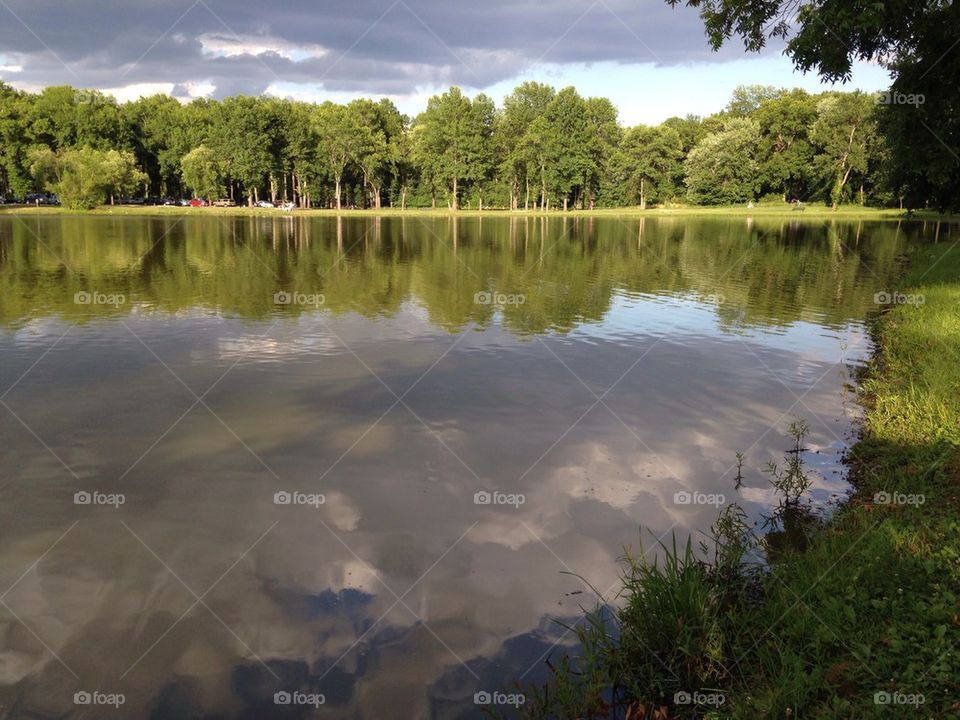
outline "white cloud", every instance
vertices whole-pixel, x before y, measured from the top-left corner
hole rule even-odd
[[[204,54],[211,57],[235,57],[245,55],[256,56],[271,53],[295,62],[302,62],[303,60],[320,58],[328,54],[328,50],[320,45],[312,44],[299,44],[287,41],[281,38],[268,36],[231,36],[214,33],[208,33],[198,36]]]

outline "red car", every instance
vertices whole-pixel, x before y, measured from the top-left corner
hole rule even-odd
[[[202,207],[207,205],[206,201],[199,199],[194,199],[190,200],[190,207]]]

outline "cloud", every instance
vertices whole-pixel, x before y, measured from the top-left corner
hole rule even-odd
[[[477,90],[520,75],[541,64],[652,63],[663,66],[730,59],[742,53],[734,44],[717,55],[708,49],[699,17],[687,8],[670,8],[660,0],[596,0],[593,4],[556,0],[547,5],[529,0],[495,0],[473,4],[421,0],[339,0],[321,5],[303,0],[268,5],[250,0],[161,0],[118,4],[104,0],[68,4],[49,0],[13,0],[0,8],[0,46],[17,61],[0,67],[0,72],[17,72],[17,81],[33,86],[69,83],[86,87],[115,88],[208,84],[217,98],[236,93],[262,94],[270,86],[305,84],[328,92],[403,95],[454,83]]]

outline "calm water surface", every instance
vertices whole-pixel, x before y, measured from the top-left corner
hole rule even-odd
[[[870,351],[864,324],[878,292],[895,289],[902,253],[927,237],[923,225],[725,220],[330,218],[1,218],[0,223],[0,706],[2,717],[271,718],[478,717],[473,694],[544,679],[546,653],[563,654],[571,640],[554,621],[573,618],[591,598],[572,570],[602,590],[615,589],[624,545],[676,533],[681,537],[707,529],[717,510],[682,493],[722,494],[733,500],[734,452],[746,451],[744,505],[756,518],[772,501],[759,467],[783,454],[785,425],[797,415],[808,419],[817,500],[845,493],[840,457],[856,417],[850,373]],[[123,693],[121,709],[74,704],[74,692]],[[323,708],[274,705],[274,692],[323,694]]]

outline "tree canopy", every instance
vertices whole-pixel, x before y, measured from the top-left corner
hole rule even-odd
[[[891,72],[893,81],[889,91],[877,99],[882,111],[877,118],[890,152],[883,170],[893,191],[910,207],[930,205],[942,210],[960,208],[960,53],[956,36],[960,23],[960,3],[941,0],[926,2],[903,0],[876,2],[841,0],[665,0],[670,5],[684,4],[699,10],[710,45],[716,50],[736,34],[749,52],[761,49],[770,37],[787,38],[786,52],[800,71],[814,71],[829,82],[850,80],[854,61],[878,61]]]
[[[905,168],[905,153],[887,139],[891,133],[911,134],[910,125],[892,123],[886,107],[864,93],[816,93],[763,86],[738,87],[726,108],[709,117],[673,117],[656,126],[623,127],[613,104],[607,98],[582,96],[576,89],[524,82],[506,96],[500,108],[483,93],[470,97],[456,86],[429,99],[426,109],[413,119],[405,116],[387,99],[315,104],[270,97],[231,97],[220,101],[201,99],[185,104],[161,95],[121,104],[105,94],[62,86],[31,94],[0,84],[0,195],[21,197],[30,191],[49,190],[79,207],[129,196],[225,198],[252,205],[260,200],[289,201],[304,207],[434,206],[563,209],[692,202],[704,204],[743,203],[751,201],[892,204],[901,200],[914,207],[939,204],[946,195],[930,178],[951,179],[952,158],[930,155],[925,184]]]

